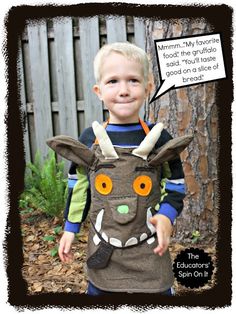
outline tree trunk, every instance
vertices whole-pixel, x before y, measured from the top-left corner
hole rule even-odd
[[[186,150],[181,155],[187,188],[187,195],[185,199],[183,212],[176,222],[174,235],[174,239],[187,242],[191,240],[192,235],[194,231],[200,231],[200,239],[207,243],[215,242],[218,225],[217,177],[218,135],[218,121],[217,106],[215,97],[216,93],[217,83],[212,82],[171,90],[149,105],[145,107],[146,118],[153,122],[160,121],[164,123],[165,127],[173,137],[180,136],[184,134],[194,133],[194,140]],[[181,20],[157,21],[149,20],[146,22],[147,44],[147,50],[150,56],[154,77],[156,87],[160,86],[159,72],[154,45],[154,40],[157,39],[177,37],[208,33],[213,32],[204,20],[199,20],[179,19]]]

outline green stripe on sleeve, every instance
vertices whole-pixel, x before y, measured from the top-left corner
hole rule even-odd
[[[78,177],[78,180],[74,186],[69,209],[68,220],[69,221],[73,223],[77,223],[81,222],[83,214],[84,209],[86,204],[87,194],[87,190],[89,186],[89,182],[88,180],[87,173],[84,167],[79,167],[75,169]]]

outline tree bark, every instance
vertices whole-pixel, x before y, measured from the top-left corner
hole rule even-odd
[[[171,90],[149,105],[145,105],[145,110],[146,118],[153,122],[160,121],[164,123],[165,127],[173,137],[180,136],[185,134],[194,133],[194,140],[189,146],[181,155],[187,189],[187,195],[184,202],[184,208],[181,215],[177,220],[175,225],[174,240],[190,242],[194,231],[200,231],[200,240],[206,243],[214,243],[216,239],[216,234],[218,226],[217,176],[218,140],[218,117],[216,99],[217,83],[212,82],[210,83],[200,84]],[[158,21],[150,20],[146,21],[146,26],[147,50],[150,57],[156,87],[160,86],[160,81],[154,44],[154,39],[160,39],[185,36],[199,35],[212,32],[209,26],[204,19],[198,20],[181,19],[179,20],[162,20]]]

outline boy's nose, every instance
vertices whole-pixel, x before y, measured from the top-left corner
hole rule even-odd
[[[120,84],[120,88],[119,92],[120,96],[127,96],[129,93],[129,88],[127,83],[125,82],[121,82]]]

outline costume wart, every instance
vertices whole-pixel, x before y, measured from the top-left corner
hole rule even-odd
[[[92,199],[90,214],[91,227],[89,234],[87,263],[89,280],[98,288],[109,291],[136,292],[160,292],[169,288],[173,283],[173,277],[169,250],[162,256],[153,254],[153,250],[156,245],[156,230],[149,221],[150,217],[156,214],[155,207],[160,201],[160,170],[163,162],[176,158],[179,154],[192,140],[192,136],[185,136],[173,139],[157,150],[153,149],[164,126],[160,123],[155,125],[138,148],[114,148],[104,128],[99,123],[93,122],[93,129],[98,141],[93,146],[91,150],[81,143],[66,136],[57,136],[47,141],[50,147],[65,158],[74,162],[79,166],[88,167],[91,187]]]

